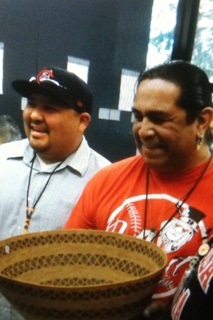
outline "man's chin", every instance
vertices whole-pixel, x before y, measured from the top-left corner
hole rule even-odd
[[[162,157],[162,155],[157,153],[157,151],[154,155],[154,153],[147,153],[141,150],[140,149],[140,154],[141,154],[144,160],[144,161],[148,166],[149,167],[157,171],[165,170],[165,167],[167,163],[167,159],[164,158],[166,157]]]
[[[30,145],[36,152],[39,151],[44,151],[48,148],[47,147],[46,143],[42,142],[38,140],[32,139],[29,140]]]

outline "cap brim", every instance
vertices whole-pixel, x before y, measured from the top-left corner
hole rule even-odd
[[[51,88],[42,86],[34,82],[30,82],[25,80],[16,80],[12,82],[12,86],[16,92],[20,94],[22,96],[28,98],[32,97],[33,94],[38,94],[47,95],[53,97],[58,101],[62,101],[60,102],[70,107],[71,107],[65,100],[61,99],[57,93],[52,89]]]

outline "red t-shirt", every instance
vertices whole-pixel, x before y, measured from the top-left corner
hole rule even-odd
[[[190,260],[196,253],[198,248],[202,242],[202,237],[205,237],[209,229],[213,229],[213,219],[212,215],[213,207],[213,163],[211,162],[208,168],[202,177],[197,183],[197,181],[207,164],[205,163],[185,172],[171,175],[170,174],[159,175],[151,169],[149,179],[147,179],[147,166],[144,162],[142,157],[139,155],[118,162],[104,168],[94,175],[85,188],[65,227],[66,228],[80,228],[105,230],[130,235],[150,241],[154,242],[166,252],[168,257],[168,263],[163,275],[158,285],[154,298],[169,298],[173,295],[185,269],[188,265]],[[186,194],[195,186],[190,195],[185,200]]]

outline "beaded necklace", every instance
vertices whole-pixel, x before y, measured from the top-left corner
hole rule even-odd
[[[49,182],[52,176],[57,169],[63,162],[64,161],[62,161],[56,165],[50,174],[49,177],[46,182],[38,197],[35,201],[31,208],[29,205],[29,196],[31,180],[32,176],[33,166],[36,158],[36,154],[34,154],[34,156],[32,160],[28,182],[26,198],[26,217],[23,232],[23,234],[26,234],[28,231],[29,226],[30,222],[32,216],[36,206],[41,198],[43,194],[46,189]]]

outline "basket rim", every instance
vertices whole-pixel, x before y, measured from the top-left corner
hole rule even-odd
[[[110,232],[102,230],[86,229],[62,229],[58,230],[52,230],[36,232],[33,232],[26,234],[19,235],[1,240],[0,241],[0,248],[4,247],[15,242],[21,241],[27,238],[40,237],[47,237],[50,235],[71,234],[75,234],[102,235],[105,237],[109,236],[115,238],[125,239],[133,242],[144,243],[158,251],[164,261],[161,267],[156,271],[151,272],[146,275],[143,275],[143,281],[146,281],[154,275],[157,277],[161,274],[166,265],[168,261],[168,258],[165,252],[159,247],[155,243],[149,242],[143,239],[140,239],[130,235],[115,233],[117,232]],[[16,284],[33,288],[38,288],[44,290],[63,291],[65,292],[71,290],[74,292],[85,291],[93,291],[95,287],[99,290],[116,289],[125,285],[135,285],[141,281],[141,277],[134,276],[132,279],[117,281],[114,283],[99,284],[82,286],[49,285],[37,283],[29,281],[25,281],[12,278],[2,274],[2,270],[0,270],[0,282],[6,280],[7,282],[16,283]]]

